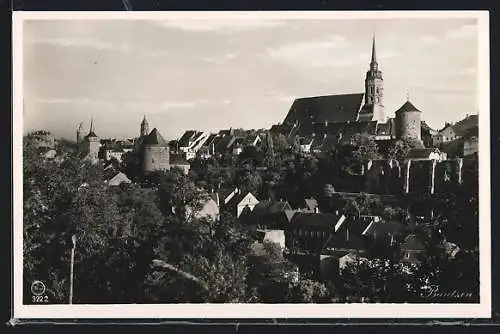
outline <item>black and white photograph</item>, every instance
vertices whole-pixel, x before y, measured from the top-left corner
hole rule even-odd
[[[489,96],[489,33],[487,12],[377,12],[234,12],[120,13],[20,12],[14,14],[14,181],[15,313],[19,317],[109,317],[160,318],[363,317],[488,317],[491,310]]]

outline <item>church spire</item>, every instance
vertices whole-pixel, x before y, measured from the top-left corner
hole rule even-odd
[[[372,43],[372,48],[371,61],[370,66],[371,64],[371,68],[376,69],[377,65],[378,65],[376,55],[376,49],[375,34],[373,34]]]
[[[143,137],[148,135],[149,133],[149,126],[148,122],[146,118],[146,115],[144,114],[143,120],[142,120],[140,128],[140,136]]]

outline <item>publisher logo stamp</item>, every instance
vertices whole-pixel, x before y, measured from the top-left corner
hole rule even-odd
[[[31,291],[34,296],[40,296],[44,294],[46,289],[46,288],[43,282],[36,280],[38,281],[34,281],[31,286]]]

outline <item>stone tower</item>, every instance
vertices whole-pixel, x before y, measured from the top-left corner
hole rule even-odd
[[[145,114],[141,123],[140,130],[140,137],[144,137],[148,135],[149,133],[149,125],[146,119],[146,118]]]
[[[395,114],[396,134],[396,139],[414,139],[421,140],[421,111],[419,110],[408,100],[402,107],[397,110]]]
[[[81,122],[78,127],[77,129],[76,138],[77,144],[81,144],[84,138],[83,122]]]
[[[170,162],[169,149],[168,144],[155,127],[148,136],[145,137],[142,143],[142,170],[144,174],[154,171],[164,171],[170,169]]]
[[[365,83],[365,106],[368,107],[373,108],[373,120],[384,123],[388,120],[387,119],[384,109],[383,94],[383,80],[382,73],[379,69],[376,54],[375,36],[373,36],[372,47],[372,51],[371,58],[370,67],[366,74]]]
[[[85,137],[83,143],[83,149],[88,159],[89,159],[93,162],[97,162],[98,160],[98,155],[100,147],[100,139],[96,134],[94,130],[94,124],[93,119],[92,117],[89,133]]]

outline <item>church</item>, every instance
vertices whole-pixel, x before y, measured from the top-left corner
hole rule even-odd
[[[314,143],[310,146],[325,150],[325,145],[331,144],[343,138],[348,138],[354,134],[363,133],[374,136],[376,141],[385,141],[397,139],[414,139],[420,141],[423,145],[428,146],[428,141],[432,142],[431,133],[434,131],[421,120],[422,112],[408,100],[395,112],[395,118],[388,118],[384,103],[384,79],[377,60],[375,35],[372,42],[371,59],[364,83],[365,93],[357,93],[296,98],[282,124],[272,126],[271,131],[281,133],[288,137],[298,137],[300,142]]]

